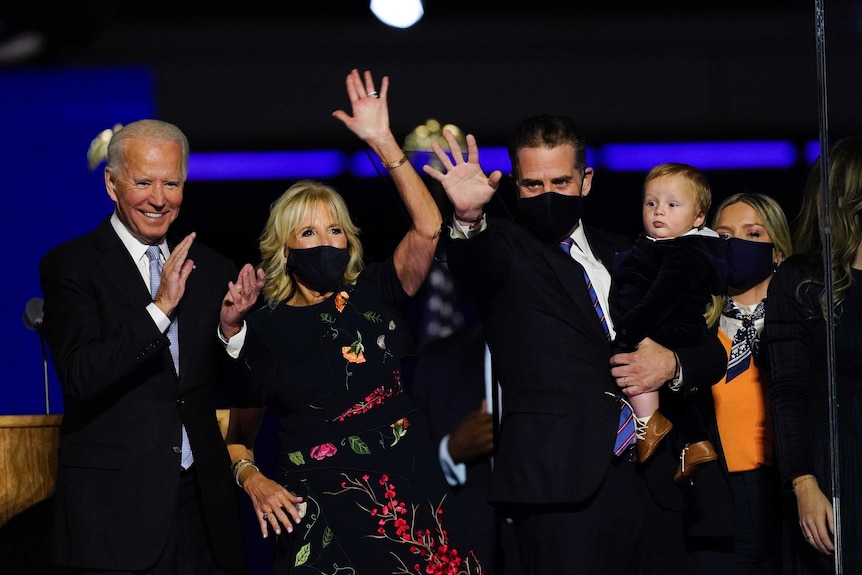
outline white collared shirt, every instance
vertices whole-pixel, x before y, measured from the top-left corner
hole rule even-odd
[[[137,239],[131,233],[119,219],[115,211],[111,216],[110,223],[138,268],[144,283],[150,292],[149,260],[146,254],[149,245],[142,243]],[[165,334],[171,323],[171,319],[158,308],[152,301],[146,309],[161,332]],[[162,263],[170,256],[170,251],[164,237],[159,245]]]
[[[607,268],[597,259],[591,250],[583,229],[583,225],[580,222],[570,236],[574,242],[570,252],[572,258],[576,261],[587,271],[603,309],[612,340],[615,336],[613,321],[610,314],[609,299],[611,284],[611,275]]]

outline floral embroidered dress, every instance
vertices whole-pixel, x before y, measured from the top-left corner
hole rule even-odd
[[[424,425],[412,399],[402,391],[400,359],[409,352],[413,341],[402,308],[407,300],[391,260],[365,268],[355,285],[343,285],[332,297],[314,306],[294,307],[282,303],[274,309],[264,307],[248,316],[249,333],[238,363],[242,375],[237,382],[235,406],[269,406],[279,410],[279,483],[304,498],[307,507],[303,522],[278,538],[275,573],[302,573],[352,575],[417,574],[477,574],[482,572],[470,550],[457,546],[455,518],[445,516],[447,487]]]

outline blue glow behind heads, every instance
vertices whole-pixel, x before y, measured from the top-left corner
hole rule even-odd
[[[819,149],[816,141],[799,146],[787,141],[741,141],[737,142],[710,142],[611,144],[587,149],[588,165],[616,172],[637,171],[645,172],[659,164],[667,162],[679,162],[693,165],[703,170],[787,169],[804,160],[809,165],[818,156]],[[189,163],[189,180],[210,181],[245,180],[265,180],[309,178],[329,178],[346,175],[363,178],[377,177],[385,171],[375,154],[368,152],[347,153],[334,150],[304,151],[230,152],[191,153]],[[497,169],[508,175],[512,170],[505,147],[488,147],[479,149],[480,162],[487,174]],[[420,173],[424,164],[435,165],[436,159],[431,152],[412,153],[411,162]]]
[[[791,168],[798,160],[798,152],[793,144],[783,141],[768,142],[760,141],[750,142],[703,142],[656,144],[609,144],[602,147],[599,152],[599,163],[609,170],[616,171],[647,171],[657,165],[668,162],[678,162],[692,165],[702,170],[718,170]]]
[[[323,178],[335,176],[345,171],[347,164],[345,155],[338,151],[324,151],[240,152],[190,153],[188,180],[211,181],[240,180],[264,180],[304,178]]]

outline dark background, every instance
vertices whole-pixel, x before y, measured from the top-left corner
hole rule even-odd
[[[364,0],[263,3],[206,4],[156,0],[141,3],[74,0],[60,3],[9,1],[0,6],[0,193],[0,238],[13,265],[4,274],[0,379],[0,413],[40,413],[43,400],[39,342],[20,322],[27,299],[39,295],[36,267],[41,255],[54,244],[89,230],[111,211],[99,173],[87,173],[84,154],[91,138],[113,124],[152,115],[178,124],[188,135],[193,152],[339,149],[349,153],[364,147],[330,112],[349,107],[343,78],[354,67],[389,77],[392,130],[401,138],[431,117],[475,134],[481,146],[502,146],[517,121],[539,112],[564,113],[577,118],[593,146],[613,143],[763,140],[787,140],[799,146],[827,135],[831,141],[858,129],[862,121],[862,4],[845,0],[658,1],[631,8],[631,1],[569,2],[534,0],[526,3],[425,1],[425,19],[405,31],[379,24]],[[293,180],[189,181],[177,231],[198,230],[200,240],[226,253],[239,264],[257,260],[257,240],[270,204]],[[388,178],[356,178],[345,175],[328,180],[344,194],[360,227],[369,260],[386,256],[408,222]],[[633,235],[639,230],[639,194],[644,173],[597,170],[585,215],[594,223]],[[716,202],[737,191],[764,192],[777,198],[792,219],[809,165],[803,161],[786,169],[707,170]],[[20,519],[13,540],[8,526],[0,534],[0,573],[31,572],[43,557],[46,544],[38,526],[47,511],[41,508]],[[34,33],[42,45],[24,56],[9,56],[8,47],[23,33]],[[514,201],[514,191],[505,184],[491,210],[501,214]],[[262,573],[269,564],[268,549],[252,545],[251,554]],[[63,412],[51,367],[52,413]],[[21,79],[28,80],[27,94],[14,94]],[[13,552],[19,571],[5,554]]]
[[[16,28],[41,28],[47,40],[45,50],[24,65],[59,66],[103,66],[141,64],[155,70],[158,117],[177,122],[188,134],[195,150],[357,148],[355,139],[329,113],[348,104],[343,87],[344,76],[354,67],[392,76],[392,125],[402,135],[429,117],[459,125],[488,145],[502,143],[515,121],[538,111],[570,113],[596,141],[770,138],[813,138],[818,131],[814,3],[806,0],[656,1],[632,8],[629,1],[571,2],[484,3],[426,0],[425,18],[409,29],[392,29],[375,20],[365,0],[292,2],[270,9],[250,1],[222,9],[211,6],[190,8],[184,2],[110,3],[78,0],[44,10],[36,3],[10,7]],[[830,69],[858,69],[859,43],[847,46],[858,25],[859,3],[828,0],[825,12],[829,22]],[[831,107],[832,121],[858,120],[857,105]],[[834,75],[833,91],[859,85],[854,77]]]
[[[21,30],[36,30],[46,39],[42,51],[8,68],[66,69],[137,65],[153,72],[154,115],[180,125],[189,137],[193,151],[341,149],[350,152],[364,147],[330,112],[348,106],[343,79],[352,67],[391,77],[390,103],[393,130],[400,138],[431,117],[477,135],[480,146],[501,146],[517,120],[538,112],[567,113],[578,120],[593,145],[616,142],[787,140],[800,145],[819,137],[822,86],[818,76],[818,34],[828,30],[829,133],[837,138],[860,124],[862,94],[859,2],[844,1],[770,0],[689,2],[666,0],[631,7],[629,2],[555,2],[540,0],[513,5],[427,0],[424,19],[409,29],[392,29],[375,20],[366,1],[285,3],[277,8],[251,1],[226,8],[191,6],[181,2],[116,3],[78,0],[46,9],[37,2],[6,7],[6,38]],[[240,262],[257,259],[256,240],[269,204],[291,181],[190,183],[180,230],[197,229],[205,240]],[[349,200],[373,257],[385,253],[404,225],[387,181],[344,178],[334,182]],[[639,224],[637,200],[643,173],[610,173],[598,170],[589,207],[593,221],[634,234]],[[709,171],[717,201],[740,190],[774,194],[790,213],[795,211],[807,163],[786,170]],[[826,17],[824,27],[814,23],[818,7]],[[133,91],[145,87],[117,84],[116,91]]]

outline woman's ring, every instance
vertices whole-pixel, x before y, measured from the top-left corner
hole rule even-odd
[[[810,535],[805,538],[808,540],[813,540],[814,536],[812,535]]]
[[[267,520],[269,513],[265,512],[264,512],[262,516],[262,518],[265,522]]]
[[[624,376],[623,381],[623,387],[625,388],[629,387],[627,385],[627,382],[628,376]]]
[[[368,98],[369,97],[379,98],[379,93],[375,90],[373,90],[367,93]]]

